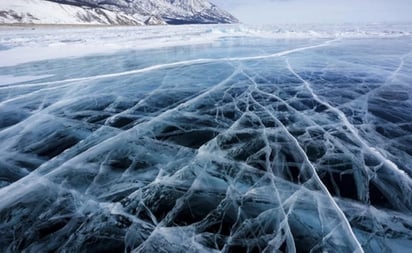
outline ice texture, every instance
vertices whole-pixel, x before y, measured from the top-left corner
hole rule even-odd
[[[328,36],[310,36],[295,38],[288,36],[266,36],[274,30],[245,30],[241,27],[214,26],[206,28],[144,28],[152,34],[176,33],[171,45],[148,50],[128,48],[68,58],[50,55],[42,61],[30,61],[9,66],[6,59],[1,57],[0,77],[8,77],[0,87],[0,252],[349,252],[410,252],[412,245],[412,40],[411,34],[383,32],[389,36],[342,36],[342,32],[331,30]],[[47,37],[50,31],[46,27],[36,34],[29,31],[8,32],[0,34],[0,54],[6,55],[30,47],[30,42],[20,44],[27,35],[46,49],[50,40],[64,40],[69,47],[78,41],[67,42],[73,35],[69,29]],[[175,44],[176,38],[209,38],[211,33],[225,34],[195,45]],[[103,41],[125,31],[119,28],[93,34]],[[84,42],[93,31],[86,29],[75,33]],[[133,43],[146,43],[148,37],[142,37]]]

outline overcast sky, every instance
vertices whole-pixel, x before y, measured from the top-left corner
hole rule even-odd
[[[382,22],[412,22],[412,0],[209,0],[212,2],[230,12],[239,19],[242,23],[251,24],[268,24],[291,23],[359,23]]]

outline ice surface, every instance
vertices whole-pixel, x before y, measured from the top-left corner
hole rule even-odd
[[[17,76],[3,75],[5,76],[0,76],[0,86],[4,86],[22,82],[31,81],[44,78],[49,77],[49,75],[35,76]]]
[[[240,26],[189,26],[176,28],[55,29],[44,28],[37,31],[7,28],[0,34],[0,76],[9,78],[0,89],[0,252],[367,252],[409,252],[412,247],[412,75],[412,38],[407,27],[387,27],[380,31],[374,26],[353,30],[348,27],[337,29],[326,28],[310,31],[293,29],[285,30],[248,28]],[[73,54],[55,51],[41,58],[35,56],[53,47],[73,49]],[[40,50],[19,61],[9,60],[32,47]],[[82,50],[100,42],[104,44],[88,52]]]

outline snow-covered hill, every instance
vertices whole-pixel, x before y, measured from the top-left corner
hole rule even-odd
[[[139,25],[143,24],[144,20],[128,15],[122,13],[100,8],[82,7],[71,5],[62,4],[41,0],[2,0],[0,3],[0,23],[13,24],[13,23],[32,24],[110,24]]]
[[[33,24],[104,24],[127,25],[142,25],[147,24],[151,25],[162,24],[185,24],[208,23],[233,23],[239,21],[231,15],[205,0],[96,0],[2,0],[0,3],[0,23],[10,24],[14,23]]]

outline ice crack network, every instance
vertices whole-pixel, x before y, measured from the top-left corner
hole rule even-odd
[[[340,252],[409,252],[412,247],[412,55],[411,37],[326,39],[322,38],[290,39],[236,35],[207,44],[178,45],[151,50],[134,49],[66,58],[47,59],[0,67],[2,82],[0,88],[0,252]],[[8,48],[0,48],[0,54],[8,53],[19,40],[8,34]],[[52,40],[66,35],[49,35],[46,28],[42,38]]]

